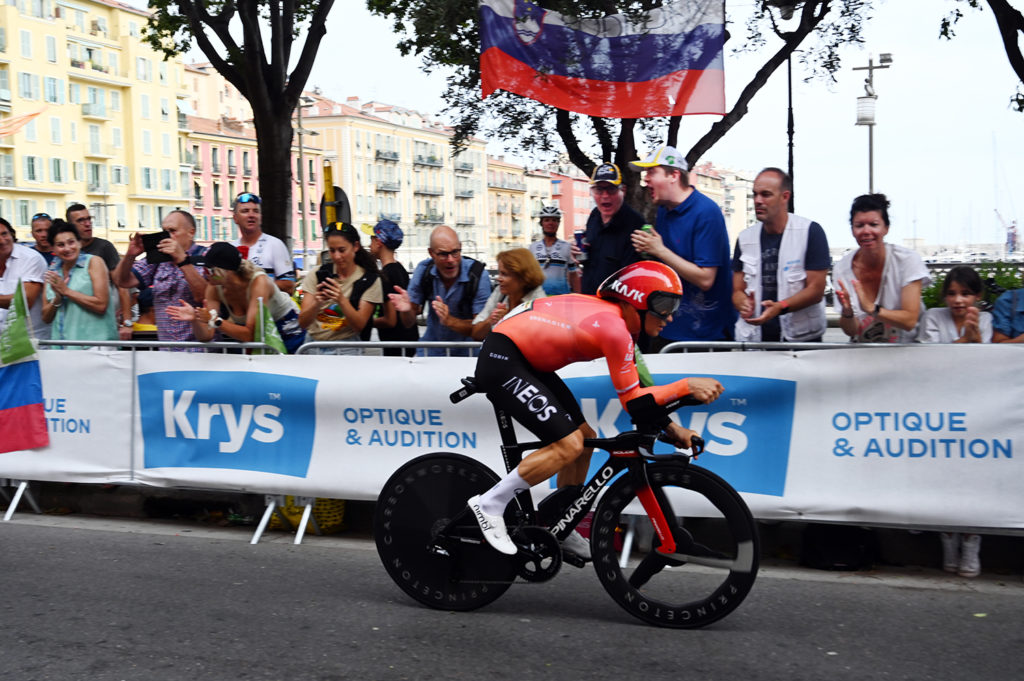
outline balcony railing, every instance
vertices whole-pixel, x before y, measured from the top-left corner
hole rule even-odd
[[[95,118],[106,118],[107,116],[105,105],[101,103],[91,102],[93,103],[82,103],[82,114],[84,117]]]
[[[383,181],[376,183],[376,187],[378,191],[387,192],[400,192],[400,183],[393,181]]]
[[[192,198],[193,207],[198,208],[203,208],[205,203],[205,197],[201,195],[194,195]]]
[[[245,165],[244,164],[242,174],[247,177],[252,175],[252,171],[251,166]]]
[[[89,182],[87,185],[87,194],[107,194],[108,192],[106,185],[102,183]]]
[[[456,219],[456,226],[475,226],[475,217],[461,217]]]
[[[414,165],[424,165],[440,167],[443,166],[443,161],[439,158],[433,155],[415,155],[414,160]]]
[[[381,212],[378,219],[383,220],[389,220],[397,223],[401,221],[401,213],[393,213]]]
[[[378,149],[376,152],[376,160],[396,161],[396,162],[400,160],[399,152],[391,150],[382,150]]]
[[[218,173],[218,175],[221,171],[221,166],[219,162],[212,162],[211,167],[211,171],[214,173]]]
[[[11,175],[0,175],[0,186],[9,187],[14,186],[14,177]]]
[[[442,195],[444,192],[443,187],[428,185],[419,185],[414,188],[414,193],[424,195]]]
[[[473,198],[476,192],[472,189],[455,189],[455,198]]]
[[[232,164],[228,164],[227,167],[227,173],[232,175],[237,174],[237,165]]]
[[[443,215],[434,213],[428,213],[424,214],[416,214],[416,224],[441,224],[444,220]]]
[[[456,162],[454,165],[454,171],[470,172],[475,168],[474,163],[470,162]]]

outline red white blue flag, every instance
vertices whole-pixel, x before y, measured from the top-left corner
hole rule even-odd
[[[481,71],[482,97],[486,97],[499,88],[566,110],[599,117],[628,118],[696,114],[725,114],[723,47],[725,0],[680,0],[631,18],[620,13],[593,20],[582,20],[546,10],[527,0],[480,0]]]
[[[47,446],[49,441],[44,410],[41,375],[38,360],[33,360],[0,367],[0,453],[30,449]]]

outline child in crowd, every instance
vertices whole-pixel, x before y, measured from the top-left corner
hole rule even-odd
[[[992,315],[988,312],[980,311],[976,305],[981,298],[983,289],[982,281],[978,273],[970,266],[956,266],[949,271],[943,284],[942,293],[946,307],[928,309],[922,320],[919,338],[920,342],[943,343],[990,343],[992,338]],[[980,535],[944,532],[940,534],[943,551],[943,569],[948,572],[956,573],[963,577],[977,577],[980,573]]]
[[[980,276],[972,267],[960,265],[952,268],[945,278],[942,289],[942,295],[947,307],[934,308],[927,310],[924,315],[920,326],[919,341],[931,343],[990,343],[992,339],[992,315],[988,312],[980,311],[976,305],[982,296],[983,286]]]

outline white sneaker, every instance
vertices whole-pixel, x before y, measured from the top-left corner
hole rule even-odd
[[[586,560],[592,559],[590,544],[578,531],[574,530],[560,543],[563,550]]]
[[[971,578],[976,577],[980,574],[981,568],[979,555],[981,540],[981,536],[977,534],[963,534],[961,542],[961,551],[960,562],[958,572],[958,576]]]
[[[489,515],[482,510],[479,494],[470,498],[467,503],[474,515],[486,540],[493,548],[506,555],[513,555],[517,553],[517,547],[509,538],[503,517]]]

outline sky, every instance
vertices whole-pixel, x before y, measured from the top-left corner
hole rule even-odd
[[[793,104],[795,121],[794,170],[796,212],[823,224],[832,246],[853,246],[848,211],[852,198],[868,191],[868,129],[855,125],[857,97],[863,95],[866,72],[850,70],[885,52],[892,54],[891,68],[875,72],[874,86],[878,97],[874,133],[874,190],[886,193],[891,201],[889,242],[901,243],[906,237],[957,247],[971,243],[1004,243],[1006,233],[996,211],[1008,222],[1024,219],[1024,195],[1014,195],[1024,182],[1024,114],[1013,113],[1007,104],[1018,80],[1007,62],[991,12],[967,11],[952,42],[938,38],[940,20],[959,4],[953,0],[875,0],[875,17],[864,27],[865,45],[844,48],[836,82],[803,81],[805,74],[794,60]],[[307,88],[320,87],[325,96],[341,101],[350,96],[381,101],[435,115],[443,110],[444,73],[424,74],[418,57],[399,55],[390,19],[370,15],[362,0],[336,2]],[[787,167],[787,77],[783,66],[753,100],[748,115],[700,160],[754,172],[766,166]],[[726,103],[729,108],[764,57],[736,55],[726,49]],[[677,145],[685,152],[718,118],[713,116],[685,116]],[[730,19],[739,18],[754,2],[727,2]],[[744,35],[742,21],[730,27],[735,41]],[[490,145],[491,153],[515,152]]]

